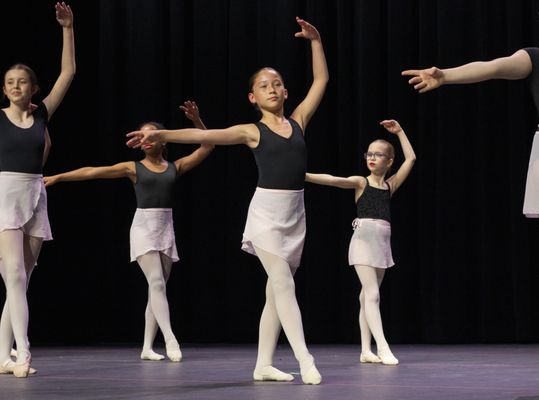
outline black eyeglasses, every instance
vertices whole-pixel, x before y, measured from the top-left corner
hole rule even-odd
[[[371,158],[378,159],[382,158],[387,157],[387,155],[383,153],[379,152],[367,152],[365,153],[364,154],[364,158],[367,159]]]

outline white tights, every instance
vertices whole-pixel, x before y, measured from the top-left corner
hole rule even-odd
[[[148,282],[148,301],[145,313],[145,326],[143,351],[147,351],[152,350],[153,343],[157,332],[158,326],[161,330],[166,344],[176,340],[171,328],[168,303],[166,295],[166,283],[170,275],[172,264],[172,260],[168,257],[156,251],[151,251],[137,258],[137,261],[141,268]]]
[[[361,336],[362,353],[366,354],[371,352],[371,332],[373,337],[374,336],[378,349],[383,349],[389,347],[383,332],[382,323],[379,306],[380,296],[378,291],[383,279],[385,270],[380,268],[374,268],[369,266],[355,265],[355,269],[360,280],[362,287],[360,294],[360,304],[359,321]]]
[[[0,365],[4,365],[11,360],[10,355],[11,349],[15,340],[18,352],[17,363],[21,364],[26,362],[30,359],[29,343],[27,334],[29,314],[26,293],[31,275],[41,248],[42,239],[26,235],[19,229],[14,230],[7,230],[0,232],[0,271],[6,287],[6,299],[0,321]]]
[[[303,329],[301,315],[295,294],[295,286],[293,276],[297,268],[291,268],[285,260],[254,246],[256,253],[262,264],[268,276],[266,288],[266,302],[260,319],[258,354],[255,370],[259,370],[272,365],[274,353],[280,332],[281,324],[294,353],[295,357],[299,362],[300,366],[305,365],[302,369],[307,368],[313,363],[313,359],[306,346]]]

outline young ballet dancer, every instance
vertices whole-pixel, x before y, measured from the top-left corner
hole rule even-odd
[[[476,61],[455,68],[441,69],[435,67],[419,70],[404,70],[401,75],[413,77],[408,81],[421,94],[444,85],[453,84],[463,84],[474,83],[492,79],[518,80],[528,78],[528,84],[532,93],[538,114],[539,114],[539,48],[525,48],[517,51],[510,56],[498,58],[488,61]],[[523,213],[527,218],[539,218],[539,127],[535,134],[531,152],[524,200]]]
[[[306,346],[300,312],[295,294],[293,275],[299,265],[305,236],[305,221],[303,192],[306,167],[306,151],[303,133],[323,96],[328,79],[328,73],[321,38],[315,27],[300,18],[296,19],[302,30],[294,35],[311,41],[313,81],[307,95],[287,119],[284,115],[284,103],[288,95],[281,74],[274,69],[267,67],[259,70],[250,78],[249,101],[261,112],[261,120],[256,123],[237,125],[228,128],[204,131],[194,129],[174,130],[136,131],[128,134],[128,145],[134,147],[157,141],[185,143],[200,143],[220,145],[244,144],[252,149],[258,168],[258,184],[249,208],[243,239],[242,249],[258,257],[268,276],[266,288],[266,302],[260,319],[258,356],[253,375],[254,380],[292,381],[294,377],[273,367],[273,359],[281,324],[299,363],[302,380],[305,384],[319,384],[322,379]]]
[[[361,176],[339,177],[326,174],[305,174],[307,182],[347,189],[354,189],[357,208],[357,217],[352,223],[354,230],[349,249],[349,264],[354,266],[361,283],[359,321],[362,348],[360,362],[381,363],[388,365],[397,365],[398,361],[391,351],[384,335],[379,307],[380,296],[379,289],[386,269],[394,265],[390,244],[391,226],[390,199],[408,176],[414,164],[416,157],[413,149],[404,131],[396,120],[384,120],[380,124],[388,131],[398,137],[404,154],[405,160],[397,172],[386,180],[386,176],[393,164],[395,155],[394,147],[387,141],[379,139],[370,144],[364,156],[370,175],[366,177]],[[371,333],[376,342],[378,356],[371,351]]]
[[[0,322],[0,373],[24,377],[36,371],[30,368],[31,356],[27,332],[28,328],[28,306],[26,293],[30,277],[37,260],[43,241],[52,239],[47,213],[47,199],[42,177],[42,167],[50,146],[50,140],[46,127],[48,121],[57,109],[70,85],[76,71],[74,44],[73,15],[71,7],[62,2],[55,4],[56,18],[63,30],[63,46],[61,60],[61,71],[51,91],[35,109],[31,102],[33,95],[39,91],[36,75],[31,68],[23,64],[15,64],[5,72],[3,82],[3,93],[9,102],[9,106],[0,112],[0,271],[6,287],[6,298]],[[14,339],[17,347],[17,358],[15,362],[9,357]]]
[[[44,178],[45,186],[49,187],[58,182],[100,179],[129,178],[133,183],[137,201],[137,206],[130,232],[130,245],[131,261],[137,261],[148,282],[148,299],[145,315],[144,343],[140,359],[154,361],[163,360],[164,356],[153,351],[153,343],[159,326],[164,337],[167,357],[172,361],[179,362],[183,357],[177,340],[172,331],[166,294],[166,283],[170,275],[172,263],[179,260],[176,247],[172,213],[174,188],[177,178],[198,165],[211,153],[213,146],[208,144],[202,145],[190,155],[170,162],[165,159],[166,148],[163,142],[145,143],[142,147],[145,157],[140,161],[119,163],[112,166],[98,167],[86,167]],[[199,115],[198,108],[194,102],[187,101],[181,108],[197,128],[206,129]],[[155,122],[147,122],[141,125],[141,131],[159,129],[164,129],[162,124]]]

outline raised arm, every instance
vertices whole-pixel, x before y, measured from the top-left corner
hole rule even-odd
[[[214,148],[214,146],[205,144],[202,145],[196,150],[189,155],[181,158],[175,161],[176,168],[180,176],[197,166],[208,157]]]
[[[436,67],[420,70],[407,70],[402,72],[402,76],[411,76],[412,78],[408,81],[420,94],[437,88],[442,85],[453,84],[463,84],[474,83],[492,79],[501,79],[514,80],[526,78],[532,72],[532,64],[528,53],[524,50],[519,50],[510,56],[483,62],[479,61],[466,64],[458,67],[446,69],[440,69]]]
[[[200,164],[211,152],[214,148],[214,145],[204,144],[199,147],[199,148],[189,155],[181,158],[175,161],[176,170],[180,176]],[[198,107],[194,101],[186,101],[183,106],[180,106],[186,117],[191,120],[196,127],[200,129],[207,129],[201,119]]]
[[[56,110],[68,89],[74,76],[76,68],[75,59],[74,34],[73,25],[73,14],[70,6],[63,2],[55,4],[56,16],[58,23],[62,26],[63,36],[63,45],[61,63],[61,71],[51,91],[43,101],[48,111],[49,119]]]
[[[237,125],[224,129],[213,129],[209,130],[195,129],[165,130],[153,130],[135,131],[131,132],[126,135],[129,139],[126,144],[130,147],[139,148],[144,142],[157,142],[155,141],[194,144],[223,145],[244,144],[250,147],[256,147],[258,140],[258,130],[254,124],[245,124],[241,125]]]
[[[335,187],[345,189],[356,189],[360,188],[363,184],[363,179],[358,176],[342,177],[338,177],[327,174],[318,174],[306,173],[306,182]]]
[[[411,171],[416,159],[416,156],[411,144],[408,139],[404,131],[398,122],[394,120],[385,120],[379,123],[387,130],[398,137],[402,148],[405,159],[403,163],[395,174],[390,177],[387,181],[390,186],[392,196],[406,179]]]
[[[179,107],[184,112],[186,117],[192,121],[194,126],[199,129],[206,129],[205,125],[201,119],[198,107],[194,101],[185,101],[184,104]]]
[[[134,181],[136,180],[136,172],[134,162],[122,162],[112,166],[96,167],[85,167],[52,176],[48,176],[44,177],[45,186],[47,187],[59,182],[74,181],[79,181],[97,179],[111,179],[127,177]]]
[[[304,131],[312,116],[318,107],[321,101],[325,91],[329,77],[324,51],[319,33],[315,27],[302,19],[295,17],[301,28],[301,32],[297,32],[294,36],[304,38],[310,40],[311,44],[313,77],[313,81],[305,99],[301,102],[293,112],[291,117],[299,123]]]

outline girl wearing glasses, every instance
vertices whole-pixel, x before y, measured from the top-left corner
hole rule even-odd
[[[391,227],[390,210],[390,198],[408,177],[416,158],[414,151],[404,131],[396,120],[385,120],[379,123],[388,131],[398,137],[404,154],[405,160],[397,172],[386,180],[386,176],[394,162],[395,149],[388,141],[381,139],[376,140],[369,145],[368,150],[364,155],[370,175],[365,176],[338,177],[326,174],[305,174],[307,182],[347,189],[354,189],[357,208],[357,217],[352,224],[354,230],[349,249],[349,264],[354,266],[361,283],[359,320],[362,350],[359,361],[369,363],[382,363],[388,365],[398,365],[398,360],[392,353],[384,336],[379,306],[379,288],[386,269],[394,265],[390,244]],[[371,339],[373,335],[377,346],[377,355],[371,351]]]

